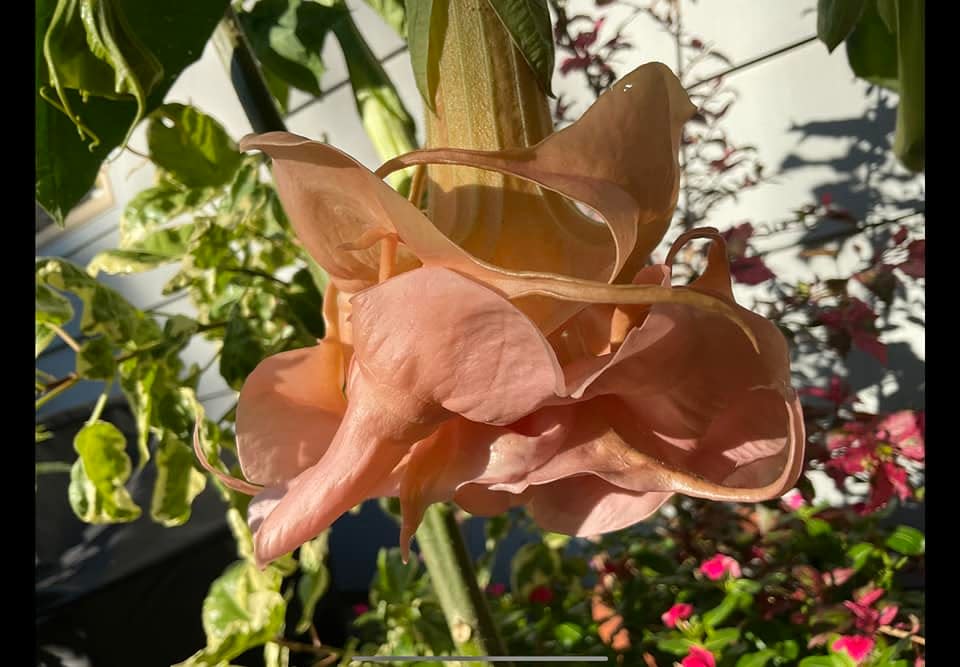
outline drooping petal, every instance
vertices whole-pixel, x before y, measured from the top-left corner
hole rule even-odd
[[[290,481],[276,486],[255,500],[250,518],[259,522],[254,533],[255,556],[261,565],[270,562],[316,536],[352,507],[376,494],[383,482],[406,454],[413,443],[428,436],[435,426],[431,423],[415,423],[384,408],[391,398],[379,392],[377,386],[354,363],[348,385],[349,403],[338,430],[321,458]]]
[[[241,467],[246,478],[259,484],[276,485],[294,477],[320,459],[336,432],[346,407],[346,400],[343,394],[344,364],[342,346],[337,340],[324,340],[314,347],[284,352],[267,358],[249,375],[241,390],[237,410],[237,449]]]
[[[612,252],[594,254],[590,245],[600,240],[594,232],[595,222],[556,201],[553,211],[541,211],[550,222],[540,227],[537,220],[505,210],[498,241],[522,263],[501,265],[514,270],[529,266],[531,253],[539,254],[545,239],[566,237],[569,256],[559,257],[556,266],[537,267],[542,271],[593,280],[613,281],[632,256],[635,273],[665,232],[678,196],[680,128],[696,111],[678,80],[663,63],[651,63],[635,69],[605,92],[577,122],[530,147],[496,151],[481,151],[456,148],[432,148],[405,154],[386,163],[376,172],[383,177],[395,170],[417,164],[460,165],[487,169],[522,178],[589,206],[603,217],[611,235],[605,242]],[[582,266],[584,252],[599,265]],[[499,251],[480,258],[492,262]]]

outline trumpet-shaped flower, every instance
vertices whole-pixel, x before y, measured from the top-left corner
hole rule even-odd
[[[269,154],[278,193],[301,244],[332,278],[324,304],[329,333],[317,346],[278,354],[261,362],[242,387],[237,413],[237,446],[244,480],[227,480],[233,487],[256,494],[248,510],[257,559],[264,564],[308,541],[360,501],[383,495],[399,496],[403,512],[401,547],[407,546],[429,503],[452,500],[474,514],[491,515],[522,504],[546,530],[591,536],[631,525],[653,513],[674,493],[719,500],[760,501],[792,488],[802,464],[803,420],[790,380],[786,341],[773,324],[735,304],[723,238],[714,229],[696,230],[677,239],[664,264],[645,265],[665,233],[678,195],[680,129],[694,110],[678,81],[663,64],[649,64],[630,73],[605,93],[579,121],[531,146],[498,151],[434,148],[399,156],[374,174],[335,148],[283,132],[247,137],[240,146]],[[460,180],[450,192],[431,190],[431,219],[381,179],[396,169],[427,164],[480,169],[504,174],[502,186],[452,204],[445,196],[472,186]],[[673,286],[670,269],[676,252],[694,238],[710,239],[708,267],[691,285]],[[482,208],[486,196],[497,199],[498,215],[471,215],[467,200]]]

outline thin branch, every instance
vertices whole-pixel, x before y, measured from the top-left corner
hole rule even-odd
[[[689,92],[703,85],[718,79],[743,70],[760,63],[791,51],[817,40],[816,34],[808,37],[787,45],[779,49],[766,53],[735,66],[728,68],[706,78],[699,80],[684,89]]]
[[[52,330],[68,346],[76,352],[79,352],[80,346],[73,337],[60,327],[52,323],[48,322],[43,325]]]

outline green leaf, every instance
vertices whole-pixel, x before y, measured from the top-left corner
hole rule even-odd
[[[74,312],[69,300],[45,285],[37,282],[35,286],[36,292],[35,320],[36,340],[35,356],[39,356],[42,351],[56,338],[56,333],[45,324],[52,324],[58,327],[62,327],[73,318]]]
[[[410,593],[420,568],[418,560],[413,557],[404,565],[398,548],[385,549],[381,548],[378,553],[377,560],[377,575],[373,588],[375,594],[370,598],[374,603],[383,600],[390,604],[399,604],[407,602],[404,595]]]
[[[325,562],[328,550],[328,541],[329,531],[324,531],[321,535],[301,546],[299,553],[299,564],[301,575],[297,585],[297,595],[302,607],[302,612],[295,630],[299,633],[307,632],[313,620],[316,605],[328,589],[330,581],[330,575]]]
[[[424,102],[431,111],[435,111],[435,95],[438,77],[440,49],[446,25],[446,3],[432,0],[407,0],[407,39],[415,81]]]
[[[289,102],[291,86],[285,80],[274,74],[272,70],[264,67],[261,72],[265,82],[281,114],[287,114],[289,110]],[[273,643],[266,646],[275,646]]]
[[[158,185],[142,191],[136,195],[129,201],[122,214],[120,224],[120,249],[141,249],[140,243],[156,229],[169,223],[179,216],[205,204],[213,197],[217,190],[213,188],[202,188],[186,190],[168,178],[164,178]]]
[[[837,660],[835,656],[811,656],[801,660],[798,667],[844,667],[843,663]]]
[[[69,300],[45,285],[38,283],[36,285],[35,318],[37,323],[51,323],[61,327],[73,318],[74,312]]]
[[[272,640],[282,632],[286,603],[279,590],[283,578],[271,567],[262,572],[252,563],[244,560],[230,566],[211,586],[203,604],[202,619],[208,645],[177,667],[214,667],[229,661],[250,649],[264,644]]]
[[[894,146],[894,153],[909,170],[916,172],[923,172],[925,161],[925,0],[894,0],[896,11],[897,29],[896,34],[900,100],[898,108]]]
[[[98,337],[86,341],[81,345],[76,360],[76,372],[81,378],[93,380],[112,380],[116,372],[116,365],[113,353],[113,346],[110,341],[103,337]]]
[[[764,649],[758,652],[744,655],[738,659],[735,667],[764,667],[773,658],[777,656],[776,650],[768,649]]]
[[[557,625],[553,631],[554,636],[559,642],[564,649],[569,649],[577,645],[583,638],[585,634],[583,628],[576,624],[571,622],[565,622]]]
[[[113,249],[98,253],[87,266],[87,272],[94,277],[101,271],[111,274],[127,274],[143,272],[182,258],[187,251],[189,243],[197,228],[194,224],[188,223],[177,227],[158,230],[145,236],[135,244],[130,244],[131,249]]]
[[[911,556],[915,556],[922,555],[925,550],[925,538],[922,532],[914,528],[904,525],[900,525],[895,530],[886,540],[886,546],[891,549],[904,555]]]
[[[898,90],[897,42],[894,34],[889,30],[877,11],[876,0],[870,0],[864,7],[862,17],[846,41],[847,58],[853,72],[859,77],[871,83],[893,90]]]
[[[663,638],[657,640],[657,647],[663,651],[674,655],[683,656],[687,654],[691,646],[697,645],[697,643],[691,640],[683,638]]]
[[[328,6],[308,0],[261,0],[248,12],[240,13],[241,23],[259,61],[272,75],[292,86],[319,97],[322,93],[321,82],[325,69],[322,57],[324,43],[331,26],[346,10],[344,6]]]
[[[127,128],[126,138],[143,115],[147,104],[147,96],[163,79],[163,66],[130,26],[123,3],[116,0],[59,0],[44,37],[43,50],[49,82],[58,99],[49,98],[73,121],[81,135],[91,138],[91,148],[95,148],[100,140],[73,109],[65,89],[77,91],[84,101],[92,96],[114,100],[133,99],[136,104],[136,115]]]
[[[855,571],[861,570],[872,556],[876,553],[876,549],[873,544],[866,542],[861,542],[849,548],[847,552],[848,557],[852,563],[852,566]]]
[[[82,117],[85,125],[101,142],[91,150],[71,120],[41,95],[41,89],[50,82],[43,50],[46,34],[54,14],[56,0],[39,0],[36,4],[35,39],[35,167],[36,200],[59,224],[92,187],[103,161],[112,150],[123,142],[139,113],[136,98],[113,100],[96,96],[83,100],[79,92],[64,88],[63,94],[71,108]],[[140,40],[145,51],[153,54],[163,71],[163,77],[148,96],[142,113],[147,114],[160,104],[171,86],[186,66],[199,58],[209,37],[228,4],[228,0],[166,0],[162,2],[143,2],[139,0],[112,0],[109,4],[123,13],[129,25],[131,35]],[[129,52],[121,45],[127,60],[132,61]]]
[[[866,3],[874,0],[819,0],[817,14],[817,33],[820,40],[824,42],[830,53],[851,33],[861,16]]]
[[[708,635],[707,639],[704,643],[705,647],[712,652],[717,653],[721,652],[723,648],[739,640],[741,632],[739,628],[726,628],[713,631],[708,630]]]
[[[702,618],[705,625],[711,628],[721,624],[733,612],[737,609],[740,597],[739,593],[728,593],[723,599],[720,604],[704,613]]]
[[[406,39],[407,33],[407,20],[406,15],[405,0],[366,0],[367,4],[377,12],[385,22],[393,28],[402,38]]]
[[[167,527],[183,525],[190,519],[192,502],[205,488],[206,476],[194,467],[194,454],[190,447],[168,432],[164,436],[157,449],[155,459],[157,474],[152,496],[150,513],[153,520]]]
[[[156,322],[124,299],[119,293],[94,279],[77,266],[59,258],[38,257],[35,264],[37,282],[58,290],[71,292],[80,298],[84,306],[81,321],[81,331],[88,336],[102,334],[119,346],[138,346],[156,341],[160,338],[161,330]]]
[[[140,508],[135,504],[124,486],[131,473],[131,462],[125,451],[126,445],[125,437],[113,424],[100,421],[82,427],[74,439],[74,448],[79,456],[72,469],[68,495],[72,509],[81,520],[95,524],[128,522],[140,517]]]
[[[151,158],[155,164],[165,170],[182,185],[191,188],[218,187],[228,184],[240,166],[242,157],[235,144],[220,124],[210,116],[190,106],[171,102],[162,106],[151,114],[147,130],[147,140]]]
[[[811,537],[815,537],[832,534],[833,530],[832,526],[825,520],[814,517],[809,519],[805,522],[808,535]]]
[[[317,339],[323,339],[325,331],[325,327],[322,312],[323,304],[322,295],[318,290],[309,269],[302,269],[294,275],[286,295],[287,303],[305,329],[308,334]]]
[[[246,378],[267,355],[263,342],[257,331],[253,328],[248,317],[243,314],[242,309],[236,305],[231,312],[224,336],[220,366],[220,373],[229,386],[239,392]]]
[[[397,91],[386,72],[361,35],[351,16],[346,15],[334,25],[335,34],[343,52],[347,65],[356,105],[365,129],[381,159],[385,161],[417,148],[416,127],[413,118],[403,104]],[[403,194],[408,190],[411,177],[402,172],[390,176],[387,180]]]
[[[549,96],[553,96],[551,81],[554,69],[554,44],[551,20],[546,0],[490,0],[491,5],[510,35],[513,42],[531,68],[542,90]]]
[[[273,642],[269,642],[264,645],[264,659],[265,667],[289,667],[290,659],[290,649]]]

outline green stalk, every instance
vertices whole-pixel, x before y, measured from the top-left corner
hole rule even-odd
[[[468,656],[507,655],[505,644],[499,634],[483,595],[479,588],[471,557],[467,550],[458,524],[449,505],[444,503],[435,503],[426,510],[423,521],[417,532],[417,541],[430,576],[433,589],[439,600],[459,654]],[[484,665],[477,662],[470,665]],[[512,663],[497,663],[508,665]]]

